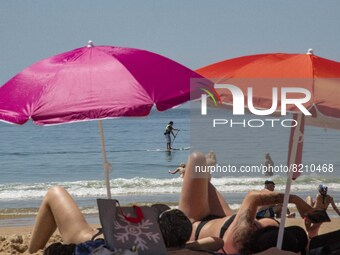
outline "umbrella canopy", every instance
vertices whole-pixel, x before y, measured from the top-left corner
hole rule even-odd
[[[313,117],[322,117],[326,116],[331,117],[340,118],[340,103],[338,99],[340,92],[340,63],[313,55],[313,53],[310,49],[307,54],[290,54],[278,53],[251,55],[222,61],[201,68],[196,70],[198,73],[207,78],[214,78],[214,83],[221,83],[232,80],[238,80],[237,86],[246,94],[249,83],[245,82],[240,82],[240,79],[253,79],[252,82],[256,79],[260,79],[261,87],[255,86],[253,93],[253,101],[254,107],[265,108],[270,107],[272,96],[272,89],[273,83],[266,84],[263,79],[285,79],[286,85],[290,82],[299,87],[307,89],[312,93],[312,99],[303,105],[313,113]],[[227,89],[216,89],[220,95],[224,104],[232,104],[231,92]],[[327,123],[324,118],[319,122],[315,119],[308,119],[313,125],[317,125],[325,126]],[[338,126],[329,120],[328,126],[334,128]],[[286,109],[297,112],[295,107],[291,105]],[[299,78],[300,82],[296,83]],[[282,84],[277,85],[282,87]]]
[[[319,57],[314,55],[310,48],[306,54],[293,54],[275,53],[252,55],[226,60],[209,65],[196,70],[198,73],[207,78],[213,78],[215,83],[231,83],[235,82],[237,85],[247,97],[248,87],[253,86],[252,102],[254,107],[261,109],[269,109],[272,105],[272,100],[273,96],[272,91],[273,86],[282,87],[282,86],[303,88],[308,90],[311,94],[311,99],[303,105],[313,116],[295,116],[295,115],[301,113],[294,104],[287,105],[287,110],[293,112],[295,120],[299,119],[299,126],[291,129],[291,135],[288,158],[288,164],[301,164],[302,155],[304,124],[328,128],[340,129],[340,102],[337,97],[340,93],[340,63],[338,62]],[[229,105],[233,105],[233,97],[230,90],[225,88],[217,88],[216,90],[220,97],[222,104]],[[302,96],[297,93],[291,93],[290,97],[300,98]],[[299,173],[295,173],[293,177],[294,179],[298,177]],[[278,104],[277,111],[281,110],[280,104]]]
[[[7,82],[0,89],[0,119],[7,122],[18,124],[23,124],[31,118],[38,125],[63,123],[77,121],[115,117],[134,116],[147,116],[154,105],[160,112],[190,100],[190,78],[200,78],[200,76],[191,70],[167,58],[151,52],[137,49],[106,46],[93,46],[89,43],[88,47],[84,47],[60,54],[41,61],[25,69]]]
[[[302,156],[305,123],[317,126],[340,129],[340,103],[339,99],[340,89],[340,63],[319,57],[314,55],[311,49],[305,54],[285,54],[281,53],[263,54],[240,57],[223,61],[206,66],[195,71],[207,78],[213,78],[215,83],[231,83],[235,82],[238,88],[246,95],[250,86],[254,86],[252,97],[252,103],[254,107],[261,109],[267,109],[271,107],[273,99],[272,90],[274,86],[279,87],[285,86],[290,87],[298,87],[308,90],[312,97],[302,105],[311,112],[312,116],[307,117],[293,105],[287,106],[287,110],[293,111],[293,117],[297,125],[291,128],[288,152],[288,166],[294,163],[297,167],[301,162]],[[301,173],[290,171],[287,178],[285,195],[282,212],[286,212],[292,179],[297,178]],[[228,105],[232,105],[234,99],[230,90],[226,88],[217,88],[216,90],[221,99],[222,104]],[[283,236],[283,231],[285,223],[285,217],[281,221],[277,247],[281,248]],[[301,95],[292,93],[291,98],[300,98]],[[275,80],[280,82],[273,83]],[[277,109],[280,110],[280,104]],[[259,82],[255,82],[258,78]]]
[[[195,93],[190,85],[190,78],[202,78],[198,74],[180,64],[160,55],[145,50],[108,46],[94,46],[90,40],[88,46],[72,50],[40,61],[28,67],[11,79],[0,88],[0,120],[15,124],[23,124],[30,119],[37,125],[58,124],[79,121],[130,116],[147,116],[154,105],[159,111],[163,111],[195,98]],[[101,121],[99,121],[103,156],[104,160],[104,170],[108,197],[111,197],[109,181],[109,174],[110,165],[106,158],[103,129]]]

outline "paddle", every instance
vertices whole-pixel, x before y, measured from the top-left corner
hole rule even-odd
[[[176,135],[175,133],[174,138],[171,143],[170,146],[172,149],[172,146],[178,133],[180,130],[177,130]]]

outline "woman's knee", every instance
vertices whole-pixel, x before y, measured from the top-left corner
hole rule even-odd
[[[206,159],[204,153],[203,153],[199,151],[194,151],[196,152],[191,153],[189,157],[189,161],[192,163],[205,161]]]
[[[50,200],[54,199],[55,198],[65,197],[69,193],[65,190],[66,189],[60,186],[55,186],[50,188],[49,188],[46,194],[45,199]]]
[[[186,167],[186,173],[184,177],[187,176],[186,179],[193,179],[190,177],[199,178],[197,179],[206,178],[210,179],[210,174],[209,170],[207,166],[207,163],[205,155],[201,152],[193,152],[189,157],[188,163]]]
[[[57,194],[61,193],[66,192],[65,188],[64,188],[60,186],[56,186],[49,188],[47,192],[49,194]]]

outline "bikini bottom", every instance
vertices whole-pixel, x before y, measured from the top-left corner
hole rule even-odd
[[[213,215],[209,215],[203,219],[202,220],[198,225],[196,230],[195,233],[195,240],[198,240],[201,229],[203,228],[205,224],[214,219],[223,218],[220,216]],[[224,235],[227,230],[233,221],[236,215],[234,214],[225,221],[220,230],[219,238],[223,238]]]

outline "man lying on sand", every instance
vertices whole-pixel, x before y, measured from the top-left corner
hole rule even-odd
[[[210,172],[197,172],[197,167],[206,167],[216,164],[215,154],[210,153],[206,159],[205,155],[199,152],[195,152],[188,157],[179,204],[179,209],[186,215],[192,224],[192,230],[188,241],[201,240],[206,237],[214,242],[211,247],[221,245],[228,254],[251,254],[263,251],[276,245],[273,241],[277,235],[278,222],[271,219],[255,220],[257,206],[282,203],[284,195],[266,190],[260,191],[250,191],[244,199],[238,212],[234,214],[222,196],[210,182]],[[71,197],[63,188],[56,187],[49,190],[42,203],[37,216],[28,251],[32,253],[44,248],[51,235],[58,228],[64,243],[81,243],[91,239],[97,231],[90,226]],[[296,227],[286,229],[283,248],[295,252],[304,252],[307,245],[307,237],[303,229]],[[302,199],[294,195],[290,195],[289,202],[295,204],[302,218],[306,217],[315,210]],[[184,243],[168,242],[169,236],[164,236],[164,233],[169,233],[173,236],[180,235],[174,232],[179,229],[177,224],[170,224],[166,222],[166,231],[162,231],[165,242],[169,246],[182,247]],[[163,212],[171,214],[173,210]],[[177,220],[172,214],[171,219]],[[178,252],[172,254],[181,254]],[[188,254],[188,252],[181,253]]]

